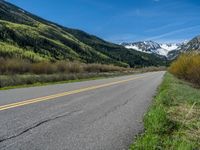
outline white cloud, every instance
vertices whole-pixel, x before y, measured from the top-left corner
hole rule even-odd
[[[150,37],[147,39],[145,40],[161,40],[163,38],[174,35],[179,33],[188,31],[198,28],[200,28],[200,25],[196,25],[198,26],[194,26],[180,29],[176,30],[170,32],[155,36],[151,37]]]
[[[165,25],[153,28],[146,30],[146,32],[155,32],[160,31],[171,28],[172,27],[176,27],[182,25],[183,25],[188,22],[179,22],[177,23],[170,23],[172,24],[168,23],[170,24],[165,24]]]

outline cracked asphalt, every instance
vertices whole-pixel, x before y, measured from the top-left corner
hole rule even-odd
[[[10,104],[36,98],[84,88],[94,86],[116,82],[133,78],[136,78],[129,81],[89,90],[73,94],[50,99],[45,101],[38,102],[22,106],[18,106],[4,110],[0,110],[0,149],[11,150],[127,150],[137,134],[143,132],[143,124],[142,122],[143,116],[151,102],[158,86],[161,82],[165,72],[155,72],[151,73],[148,73],[133,75],[97,80],[74,83],[52,85],[37,87],[25,88],[0,91],[0,106],[4,106]]]

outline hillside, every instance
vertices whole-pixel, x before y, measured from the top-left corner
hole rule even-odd
[[[53,61],[60,60],[75,60],[87,63],[91,63],[114,64],[120,66],[129,66],[133,67],[165,65],[166,64],[166,60],[155,55],[147,54],[133,50],[126,49],[122,46],[105,41],[95,36],[86,33],[82,31],[68,28],[59,25],[36,16],[22,9],[7,2],[0,0],[0,56],[6,58],[14,58],[27,59],[34,62],[45,60],[49,60]]]

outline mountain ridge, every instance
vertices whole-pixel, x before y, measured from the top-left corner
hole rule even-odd
[[[171,60],[175,59],[182,53],[187,53],[194,52],[194,51],[198,53],[200,53],[200,35],[199,35],[195,37],[189,41],[184,43],[183,44],[180,48],[179,50],[170,51],[168,55],[168,59]]]
[[[68,60],[72,61],[76,60],[87,63],[93,63],[112,64],[125,67],[129,66],[131,67],[152,66],[165,65],[167,61],[166,60],[155,55],[142,53],[137,51],[127,49],[120,45],[109,42],[80,30],[64,27],[55,23],[41,18],[28,12],[25,10],[12,4],[2,0],[0,0],[0,53],[2,57],[16,57],[25,59],[29,59],[32,61],[40,60],[44,59],[49,60]]]

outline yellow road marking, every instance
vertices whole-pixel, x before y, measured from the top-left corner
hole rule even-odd
[[[93,86],[88,87],[84,88],[71,91],[69,91],[61,93],[51,95],[37,98],[33,99],[26,100],[19,102],[9,104],[0,106],[0,111],[9,109],[18,107],[31,104],[45,101],[50,100],[52,100],[56,98],[65,96],[79,93],[92,90],[101,88],[110,86],[126,82],[137,79],[146,77],[144,76],[140,77],[137,77],[124,80],[113,82],[105,84],[104,84]]]

